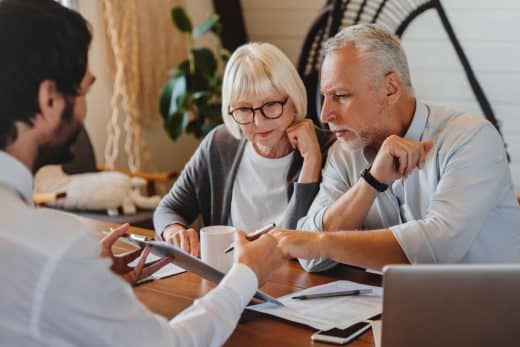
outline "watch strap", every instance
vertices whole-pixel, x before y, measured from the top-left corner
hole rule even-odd
[[[388,189],[388,185],[380,182],[373,176],[370,174],[371,164],[370,166],[361,171],[360,176],[371,186],[379,192],[383,192],[387,190]]]

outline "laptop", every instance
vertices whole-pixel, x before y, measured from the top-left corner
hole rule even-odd
[[[387,266],[384,271],[384,281],[382,335],[382,347],[397,347],[420,346],[424,347],[471,346],[520,346],[520,265],[416,265],[412,266]]]

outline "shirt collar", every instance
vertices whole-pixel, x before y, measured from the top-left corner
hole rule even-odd
[[[420,141],[427,124],[429,114],[429,110],[427,106],[423,103],[416,100],[416,105],[413,117],[409,127],[404,137],[413,140]],[[369,147],[364,147],[363,154],[366,162],[371,164],[374,160],[377,153],[375,150]]]
[[[416,105],[415,110],[412,121],[404,137],[413,140],[420,141],[423,133],[426,127],[429,112],[426,105],[416,100]]]
[[[0,166],[2,169],[0,172],[0,184],[4,185],[13,190],[27,203],[32,205],[33,179],[32,173],[30,171],[27,167],[14,157],[4,151],[0,151]]]

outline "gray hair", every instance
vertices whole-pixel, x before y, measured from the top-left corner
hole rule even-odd
[[[404,85],[411,88],[412,87],[409,69],[407,59],[399,38],[392,33],[375,24],[360,24],[344,28],[333,37],[326,41],[324,47],[324,56],[334,51],[350,46],[356,47],[361,54],[365,55],[370,62],[370,66],[379,73],[380,78],[389,72],[394,72],[398,74],[402,80]]]

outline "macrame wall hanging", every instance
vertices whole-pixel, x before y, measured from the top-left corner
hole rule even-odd
[[[121,2],[105,0],[105,15],[107,34],[113,51],[115,68],[114,89],[111,101],[112,115],[107,126],[108,135],[105,150],[105,164],[110,168],[114,168],[116,160],[119,154],[119,141],[121,136],[120,123],[123,122],[125,133],[124,149],[128,157],[128,166],[131,172],[135,172],[142,169],[141,155],[144,151],[144,144],[141,134],[141,129],[138,118],[139,110],[137,95],[139,88],[138,23],[136,9],[136,2],[132,0],[126,1],[125,9],[120,9]]]
[[[126,155],[128,168],[131,172],[135,172],[153,168],[150,159],[150,155],[143,137],[143,128],[151,125],[159,119],[158,103],[161,86],[167,78],[169,69],[185,57],[185,39],[173,30],[169,11],[176,5],[184,5],[184,1],[176,0],[147,1],[141,0],[103,0],[105,25],[107,41],[112,55],[109,64],[113,68],[114,82],[111,103],[112,114],[107,125],[107,140],[105,148],[105,165],[109,168],[115,168],[117,159],[120,154],[120,144],[123,140],[123,148]]]

